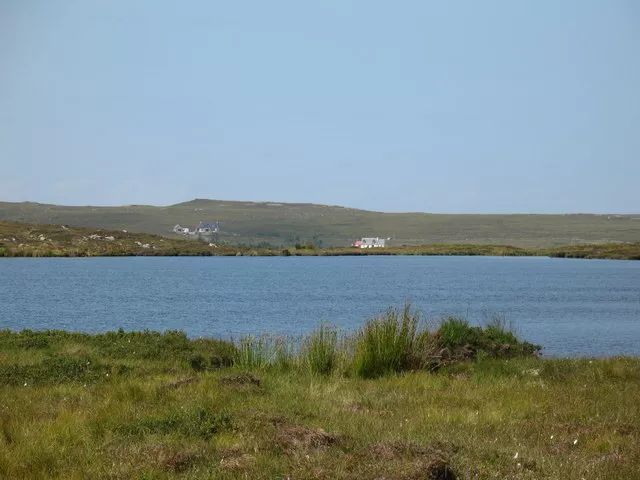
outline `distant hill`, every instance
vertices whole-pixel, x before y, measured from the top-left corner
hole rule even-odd
[[[640,242],[640,215],[598,215],[588,214],[542,215],[515,214],[501,215],[407,213],[384,213],[334,206],[306,204],[228,201],[198,199],[169,206],[130,205],[117,207],[63,206],[28,202],[18,203],[0,202],[0,220],[114,229],[176,237],[172,230],[175,225],[192,226],[201,221],[219,221],[221,231],[219,240],[228,243],[266,244],[282,246],[311,242],[324,247],[345,246],[364,236],[391,238],[389,245],[436,243],[499,244],[530,248],[542,248],[571,244],[613,242]]]

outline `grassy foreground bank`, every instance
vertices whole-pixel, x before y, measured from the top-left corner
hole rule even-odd
[[[469,255],[492,256],[543,256],[572,258],[615,259],[640,260],[640,243],[614,243],[584,244],[542,249],[527,249],[504,245],[477,245],[461,243],[393,246],[386,248],[360,249],[347,247],[343,248],[317,248],[311,244],[285,248],[265,248],[246,246],[219,245],[215,243],[164,237],[142,233],[133,233],[121,230],[108,230],[72,227],[61,225],[45,225],[0,221],[0,257],[82,257],[105,256],[352,256],[375,255]]]
[[[419,326],[409,310],[391,310],[352,336],[342,336],[330,327],[322,327],[291,349],[287,340],[267,342],[264,338],[241,338],[233,344],[212,339],[191,340],[179,332],[116,332],[94,335],[54,331],[0,331],[0,478],[118,478],[394,479],[551,478],[578,479],[639,479],[640,461],[640,358],[544,360],[496,323],[481,329],[451,318],[429,334]],[[383,365],[379,370],[361,367]]]

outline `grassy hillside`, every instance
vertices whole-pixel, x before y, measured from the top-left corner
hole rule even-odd
[[[504,245],[440,244],[393,246],[387,248],[359,249],[351,247],[317,248],[312,245],[299,245],[300,248],[271,248],[227,245],[181,238],[168,238],[146,233],[132,233],[125,230],[108,230],[96,228],[71,227],[64,225],[47,225],[17,222],[0,221],[0,257],[75,257],[98,256],[207,256],[254,255],[271,256],[318,256],[323,255],[342,256],[385,255],[480,255],[503,256],[544,256],[578,258],[640,259],[640,243],[615,243],[587,244],[541,249],[527,249]]]
[[[219,240],[231,243],[257,244],[264,242],[279,247],[291,246],[296,243],[312,242],[324,247],[349,245],[356,239],[366,236],[392,237],[391,245],[438,243],[509,245],[525,248],[545,248],[563,245],[610,242],[640,242],[640,215],[592,215],[586,214],[564,215],[460,215],[413,213],[382,213],[326,205],[240,202],[209,200],[194,200],[189,202],[163,207],[133,205],[118,207],[83,207],[48,205],[28,202],[24,203],[0,202],[0,220],[92,227],[150,233],[171,237],[174,224],[193,225],[200,221],[220,221],[222,233]]]
[[[277,254],[261,249],[260,251],[245,247],[220,246],[195,240],[165,238],[157,235],[142,233],[132,233],[125,230],[107,230],[95,228],[70,227],[63,225],[46,225],[0,221],[0,257],[71,257],[104,256],[221,255],[252,254]]]

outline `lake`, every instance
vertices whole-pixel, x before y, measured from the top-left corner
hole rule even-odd
[[[421,310],[425,319],[434,320],[445,315],[463,316],[476,325],[495,315],[504,316],[522,338],[544,346],[544,356],[593,356],[640,355],[640,261],[553,259],[541,257],[467,257],[371,256],[367,257],[168,257],[0,259],[0,329],[60,329],[88,332],[100,332],[122,328],[126,330],[152,330],[181,329],[193,337],[266,333],[300,335],[313,329],[324,320],[349,331],[359,328],[365,320],[391,306],[401,306],[407,301]]]

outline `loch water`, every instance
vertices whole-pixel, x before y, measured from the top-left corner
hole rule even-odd
[[[300,336],[328,321],[345,330],[356,330],[369,318],[392,306],[401,306],[408,301],[430,322],[447,315],[465,316],[472,324],[481,324],[493,316],[503,316],[523,339],[543,345],[544,356],[593,356],[640,355],[640,261],[559,259],[532,257],[369,256],[365,257],[168,257],[0,259],[0,329],[61,329],[86,332],[101,332],[122,328],[126,330],[183,330],[190,336],[223,337],[264,333]]]

